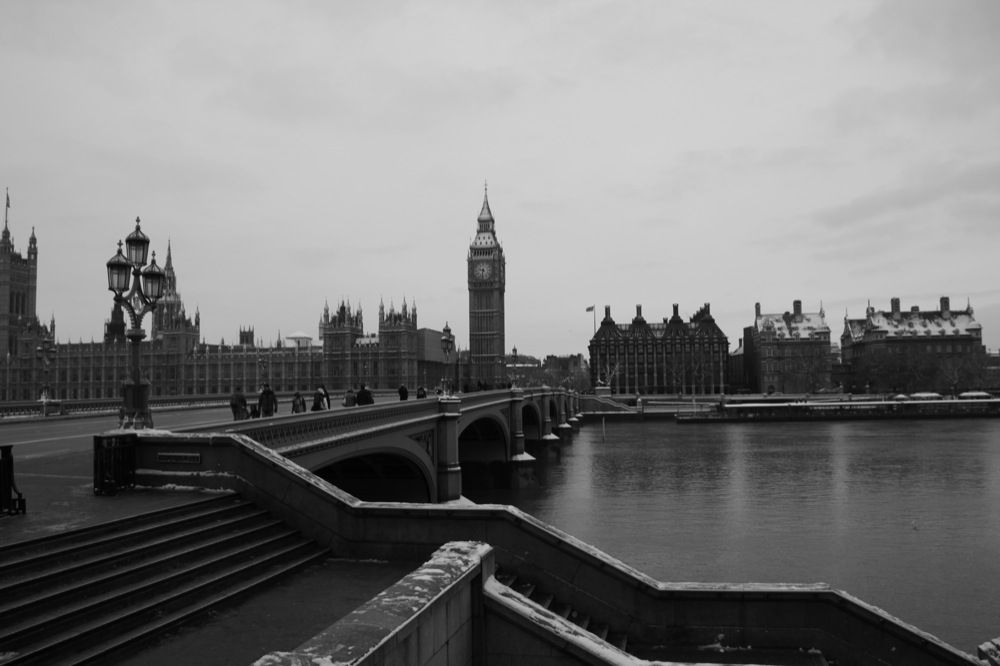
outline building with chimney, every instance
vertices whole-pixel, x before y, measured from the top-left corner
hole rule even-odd
[[[710,307],[706,302],[686,323],[680,316],[678,305],[674,303],[672,316],[660,322],[649,323],[643,318],[641,305],[636,305],[636,316],[628,324],[617,324],[611,317],[610,306],[605,306],[605,316],[589,344],[591,382],[595,386],[609,386],[614,393],[625,394],[720,394],[727,391],[729,341],[711,316]]]
[[[745,328],[742,343],[742,363],[748,389],[754,392],[802,394],[828,390],[832,387],[831,370],[834,360],[831,349],[831,331],[825,320],[825,313],[821,305],[819,312],[803,312],[801,300],[794,300],[792,310],[781,313],[763,313],[759,302],[755,304],[754,324]]]
[[[841,344],[843,362],[850,384],[846,389],[852,392],[899,392],[934,391],[950,393],[981,388],[987,383],[987,356],[982,340],[982,327],[975,319],[971,303],[961,310],[952,310],[949,297],[941,297],[937,310],[922,310],[916,305],[905,311],[901,309],[900,299],[893,297],[888,311],[877,310],[869,304],[864,318],[853,319],[845,315]]]

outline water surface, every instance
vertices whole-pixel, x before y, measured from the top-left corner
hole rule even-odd
[[[484,493],[465,487],[464,494],[475,500],[510,503],[662,581],[811,583],[823,581],[880,608],[966,652],[1000,633],[1000,423],[993,419],[935,421],[677,425],[671,422],[587,424],[558,457],[551,455],[535,464],[539,487]]]

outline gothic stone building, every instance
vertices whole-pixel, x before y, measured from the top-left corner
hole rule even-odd
[[[846,389],[853,392],[896,392],[935,391],[949,393],[981,388],[988,382],[986,375],[987,358],[982,339],[981,325],[975,321],[971,304],[963,310],[951,310],[949,297],[941,297],[939,310],[920,310],[917,305],[905,312],[901,310],[899,298],[892,298],[890,311],[877,311],[869,304],[864,319],[845,319],[841,342],[843,360],[850,382]]]
[[[298,339],[295,344],[262,345],[255,342],[252,328],[240,331],[238,344],[206,344],[200,337],[200,312],[189,318],[177,287],[177,278],[168,244],[164,293],[151,317],[149,340],[141,344],[142,373],[151,380],[151,395],[227,395],[237,388],[253,393],[266,381],[278,392],[311,391],[322,382],[330,391],[341,391],[365,381],[375,389],[438,384],[444,371],[444,358],[440,348],[441,331],[417,328],[416,306],[403,305],[400,311],[380,305],[378,333],[364,333],[361,309],[354,311],[344,302],[332,316],[327,305],[319,322],[320,345],[313,345]],[[27,259],[15,252],[6,224],[0,242],[0,339],[7,348],[0,358],[0,401],[36,401],[47,383],[52,398],[73,400],[118,398],[129,372],[130,354],[125,335],[127,322],[120,307],[113,307],[102,342],[57,343],[54,317],[48,326],[40,323],[35,313],[38,242],[32,232]],[[47,341],[53,350],[47,364],[36,351]]]
[[[609,385],[614,392],[622,394],[724,394],[728,385],[728,340],[711,316],[709,304],[705,305],[685,323],[678,313],[678,305],[674,303],[672,316],[661,323],[647,323],[643,317],[641,304],[636,306],[636,315],[629,324],[616,324],[610,313],[610,306],[605,306],[605,316],[589,345],[591,380],[593,385]]]
[[[37,240],[33,228],[29,241],[26,257],[15,251],[13,242],[5,214],[4,227],[0,236],[0,345],[0,357],[17,355],[17,342],[19,334],[29,327],[37,326],[36,307],[37,277]]]
[[[744,329],[743,348],[743,366],[749,389],[754,392],[803,394],[831,388],[831,368],[833,361],[831,350],[831,335],[822,306],[818,312],[803,312],[801,300],[794,300],[792,312],[762,314],[760,303],[755,304],[755,317],[753,325]]]

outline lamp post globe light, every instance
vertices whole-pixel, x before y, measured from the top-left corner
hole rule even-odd
[[[445,375],[442,381],[443,389],[447,395],[451,396],[451,379],[449,375],[449,366],[450,354],[454,348],[454,337],[449,326],[446,322],[441,339],[441,346],[442,350],[445,355]]]
[[[125,332],[131,348],[131,360],[130,377],[125,381],[123,403],[125,417],[121,425],[131,424],[134,429],[153,428],[153,423],[149,405],[149,381],[142,378],[140,367],[140,344],[146,334],[141,325],[146,314],[155,310],[156,304],[163,294],[164,272],[156,264],[154,251],[150,264],[144,268],[150,243],[149,238],[141,230],[138,216],[135,229],[125,240],[126,254],[122,254],[122,242],[118,242],[118,253],[107,262],[108,287],[114,294],[114,301],[128,312],[130,328]]]

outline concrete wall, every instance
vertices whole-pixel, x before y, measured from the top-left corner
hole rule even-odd
[[[979,664],[976,660],[880,610],[825,585],[764,585],[662,584],[600,551],[510,506],[490,505],[362,503],[270,450],[241,436],[196,436],[146,432],[137,435],[137,484],[142,485],[183,485],[234,489],[340,555],[354,558],[427,559],[445,542],[472,541],[491,544],[496,562],[526,576],[563,601],[642,642],[678,641],[687,644],[711,644],[719,633],[726,635],[726,645],[789,648],[817,648],[848,663],[863,665]],[[165,463],[172,453],[200,452],[200,463]]]
[[[446,543],[421,567],[376,597],[290,652],[273,652],[258,659],[254,666],[300,666],[304,664],[350,664],[360,666],[466,666],[484,663],[477,651],[483,643],[480,599],[484,572],[493,568],[489,547],[483,543]]]

